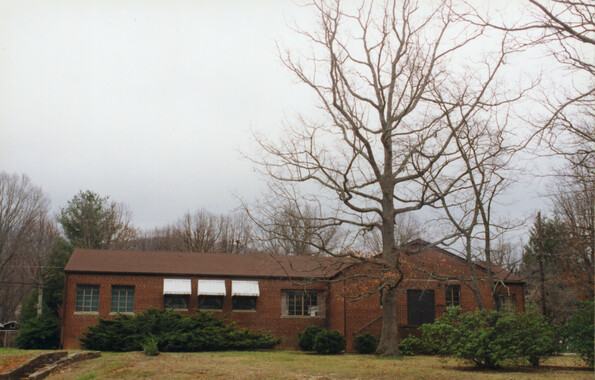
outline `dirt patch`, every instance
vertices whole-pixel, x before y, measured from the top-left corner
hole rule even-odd
[[[12,357],[5,357],[1,359],[0,360],[0,373],[6,372],[7,371],[19,365],[29,359],[29,357],[25,356],[14,356]]]

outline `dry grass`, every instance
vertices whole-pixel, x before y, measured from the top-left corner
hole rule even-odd
[[[593,371],[586,368],[573,357],[557,357],[549,359],[537,370],[523,366],[500,371],[479,371],[460,361],[421,356],[400,358],[387,358],[350,354],[331,356],[323,356],[287,351],[272,351],[268,352],[174,353],[163,353],[155,357],[148,357],[139,352],[125,353],[103,353],[103,357],[76,364],[48,378],[52,380],[63,379],[132,379],[140,378],[155,379],[347,379],[504,379],[593,379]]]
[[[11,348],[0,348],[0,373],[7,371],[19,365],[23,362],[36,355],[45,351],[33,350],[22,350]]]

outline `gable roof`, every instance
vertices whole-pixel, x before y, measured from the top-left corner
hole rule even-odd
[[[525,283],[520,277],[505,269],[492,263],[491,267],[494,281],[500,281],[508,283]],[[415,248],[420,246],[419,252],[430,249],[455,258],[462,261],[466,264],[467,262],[466,258],[460,256],[421,239],[416,239],[407,245]],[[484,261],[475,261],[475,267],[487,273],[487,263]]]
[[[280,256],[261,254],[239,254],[145,251],[109,250],[75,249],[65,268],[65,272],[95,273],[142,274],[177,275],[181,276],[196,275],[214,277],[290,278],[329,278],[337,275],[344,266],[336,259],[322,257],[302,256]]]

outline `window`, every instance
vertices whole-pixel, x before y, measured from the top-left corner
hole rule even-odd
[[[164,279],[164,302],[165,308],[169,308],[179,310],[188,310],[188,303],[189,297],[191,293],[191,279]]]
[[[513,294],[500,294],[498,295],[499,303],[499,310],[504,311],[515,311],[516,309],[516,304],[515,295]]]
[[[99,285],[77,285],[76,301],[75,306],[75,312],[98,312],[99,294]]]
[[[324,316],[324,298],[322,292],[301,290],[287,290],[282,292],[282,315],[291,316]]]
[[[199,309],[204,310],[222,310],[223,300],[223,296],[217,296],[201,295],[198,297],[199,303]]]
[[[257,298],[260,294],[258,281],[232,281],[232,296],[233,310],[256,310],[256,302]]]
[[[433,323],[435,318],[434,299],[434,290],[407,290],[407,303],[408,325],[419,326],[425,323]]]
[[[112,286],[111,308],[111,312],[116,313],[132,313],[134,308],[134,286]]]
[[[232,299],[233,306],[233,310],[256,310],[256,303],[257,297],[253,296],[234,296]]]
[[[460,285],[449,285],[447,286],[446,287],[446,305],[447,307],[452,306],[460,306]]]
[[[168,295],[164,295],[165,304],[165,308],[167,308],[179,310],[187,310],[188,308],[188,302],[189,296],[187,295],[180,295],[166,294]]]
[[[206,310],[222,310],[223,306],[223,298],[226,294],[225,280],[207,280],[199,279],[197,291],[198,297],[199,309]]]

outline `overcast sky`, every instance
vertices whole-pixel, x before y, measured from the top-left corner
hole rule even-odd
[[[61,207],[80,190],[89,189],[128,205],[133,212],[135,225],[145,228],[172,222],[186,211],[204,208],[217,213],[227,212],[237,205],[233,193],[250,198],[256,196],[259,184],[248,163],[238,153],[249,144],[250,130],[273,128],[309,99],[278,62],[275,41],[290,37],[285,20],[297,11],[290,2],[256,1],[7,1],[0,2],[0,161],[2,170],[26,174],[50,196],[53,209]]]
[[[190,1],[12,1],[0,0],[0,170],[26,174],[50,196],[53,211],[63,206],[80,190],[89,189],[130,206],[136,227],[151,228],[173,222],[185,212],[203,208],[215,213],[226,213],[238,205],[234,194],[250,199],[257,196],[261,188],[260,180],[239,152],[250,150],[250,130],[278,131],[283,121],[312,108],[312,95],[295,81],[279,62],[275,41],[291,46],[295,33],[288,28],[286,19],[309,24],[308,12],[287,1],[260,0]],[[539,207],[539,200],[525,194],[527,210]]]

